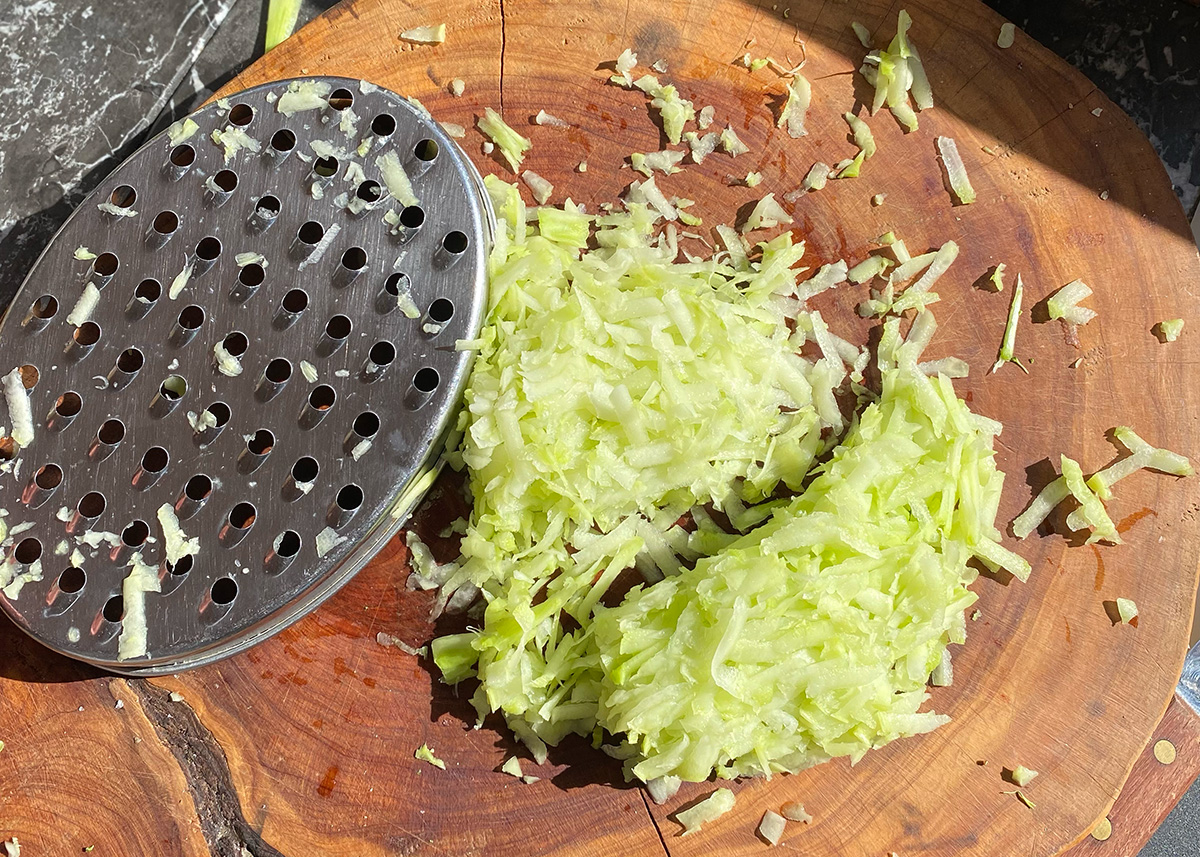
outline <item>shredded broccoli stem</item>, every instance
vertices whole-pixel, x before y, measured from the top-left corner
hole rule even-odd
[[[265,32],[264,51],[269,51],[286,39],[292,34],[297,23],[300,10],[302,4],[301,0],[268,0],[267,19]]]
[[[1023,284],[1020,274],[1018,274],[1011,301],[998,358],[991,371],[996,372],[998,368],[1006,362],[1015,362],[1024,369],[1014,356],[1014,351],[1017,325],[1020,317],[1023,294]]]

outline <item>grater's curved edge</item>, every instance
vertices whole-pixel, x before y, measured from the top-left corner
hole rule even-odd
[[[411,474],[348,552],[341,557],[330,570],[297,594],[291,602],[227,636],[187,652],[183,657],[169,656],[124,662],[82,656],[35,633],[5,599],[0,597],[0,609],[42,644],[55,651],[116,674],[135,676],[154,676],[170,674],[216,662],[250,648],[298,621],[337,593],[403,526],[442,469],[447,443],[456,443],[455,419],[460,409],[475,354],[470,351],[460,356],[451,384],[444,385],[452,394],[440,421],[440,431],[424,449],[424,455],[417,465],[404,467]],[[464,333],[455,338],[475,338],[482,327],[487,305],[486,263],[496,227],[495,215],[477,168],[454,141],[430,118],[428,131],[441,145],[455,152],[455,160],[470,189],[467,203],[482,253],[476,283],[476,299],[471,305]],[[0,322],[0,329],[8,328],[9,317],[45,259],[60,248],[71,218],[38,259]],[[323,80],[335,85],[361,83],[363,92],[367,93],[367,83],[345,78],[305,76],[304,81]],[[230,98],[279,87],[293,81],[284,80],[253,87]],[[164,135],[158,135],[129,160],[160,142]],[[101,192],[100,187],[79,205],[81,210]],[[120,167],[103,184],[107,184],[120,171]]]

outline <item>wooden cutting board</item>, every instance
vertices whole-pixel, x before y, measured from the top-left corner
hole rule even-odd
[[[1122,547],[1088,547],[1049,531],[1016,546],[1035,566],[1029,584],[980,578],[980,616],[955,658],[955,685],[934,691],[932,705],[954,719],[939,731],[869,754],[855,769],[840,760],[794,776],[739,783],[736,810],[687,840],[671,815],[713,788],[690,785],[663,808],[621,782],[619,765],[573,741],[556,750],[531,786],[496,771],[518,747],[493,718],[476,731],[467,697],[439,684],[422,661],[375,641],[381,631],[418,646],[432,637],[427,596],[405,591],[406,551],[397,539],[333,601],[289,631],[230,661],[166,680],[128,681],[99,675],[39,650],[5,623],[0,638],[0,836],[17,835],[31,854],[174,854],[268,855],[759,854],[766,846],[754,833],[763,811],[800,799],[816,818],[810,827],[791,825],[783,844],[802,853],[846,855],[1054,855],[1073,845],[1108,810],[1169,700],[1184,655],[1197,581],[1197,483],[1142,473],[1121,484],[1109,509],[1127,540]],[[1104,430],[1128,423],[1149,440],[1200,458],[1200,406],[1189,372],[1200,360],[1200,320],[1191,315],[1200,267],[1184,216],[1154,152],[1132,122],[1081,76],[1022,34],[1008,51],[995,47],[1001,18],[973,0],[915,0],[907,5],[938,104],[909,136],[885,113],[870,121],[881,151],[856,180],[835,182],[797,204],[795,231],[808,242],[810,264],[865,256],[874,237],[894,228],[915,250],[958,240],[963,253],[941,284],[933,357],[955,354],[969,361],[973,375],[958,386],[976,411],[1005,422],[997,459],[1008,476],[1000,518],[1012,520],[1064,451],[1096,470],[1115,457]],[[696,200],[707,225],[725,221],[765,192],[792,190],[816,159],[832,163],[854,154],[841,115],[865,94],[856,70],[864,52],[848,26],[858,19],[883,43],[893,34],[898,4],[850,0],[580,2],[456,0],[416,8],[395,0],[353,0],[336,7],[241,75],[224,93],[276,78],[323,73],[361,77],[420,98],[437,118],[469,127],[464,147],[482,169],[512,178],[499,162],[482,155],[474,118],[493,105],[535,143],[526,164],[589,208],[616,197],[632,178],[619,168],[628,153],[662,147],[641,95],[606,85],[603,65],[632,45],[644,62],[666,61],[666,79],[735,128],[752,152],[733,161],[721,154],[660,183]],[[1011,365],[989,376],[1010,298],[972,286],[998,261],[1024,276],[1027,307],[1077,276],[1093,285],[1099,318],[1072,337],[1059,323],[1021,323],[1016,350],[1031,363],[1028,377]],[[744,52],[798,61],[805,40],[814,97],[807,138],[794,141],[773,126],[780,80],[730,63]],[[951,205],[934,153],[937,134],[955,137],[980,200],[969,207]],[[869,327],[852,312],[864,289],[845,286],[819,305],[837,333],[861,339]],[[443,21],[450,35],[440,47],[404,46],[396,36],[407,27]],[[1036,809],[1018,803],[1000,770],[1021,763],[1042,773],[1027,791]],[[1118,596],[1134,598],[1142,610],[1138,627],[1113,626],[1104,604]],[[1191,325],[1175,344],[1161,345],[1150,332],[1155,322],[1178,315]],[[418,525],[433,533],[455,516],[447,491]],[[541,107],[573,124],[571,131],[532,125],[530,119]],[[445,773],[412,759],[423,742],[449,763]],[[764,175],[758,190],[729,186],[752,169]],[[461,99],[446,91],[455,76],[467,83]]]

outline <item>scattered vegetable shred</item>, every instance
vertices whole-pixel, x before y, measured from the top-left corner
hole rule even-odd
[[[685,828],[680,836],[687,836],[699,831],[701,826],[716,819],[732,810],[735,803],[735,794],[727,788],[719,788],[706,798],[690,808],[676,814],[676,820]]]

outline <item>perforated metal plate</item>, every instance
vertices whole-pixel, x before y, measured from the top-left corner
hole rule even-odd
[[[278,107],[303,101],[313,88],[286,81],[251,89],[194,113],[195,132],[185,140],[156,137],[114,172],[75,212],[31,272],[0,326],[0,373],[21,366],[34,418],[34,439],[1,468],[0,506],[7,511],[0,607],[40,642],[67,655],[117,671],[154,675],[203,664],[242,650],[304,616],[343,585],[400,526],[427,484],[466,382],[471,352],[455,351],[455,341],[477,335],[486,303],[485,256],[493,221],[479,176],[450,139],[422,110],[395,94],[353,79],[315,78],[316,106],[287,116]],[[121,589],[134,555],[156,568],[162,591],[145,594],[147,654],[119,659],[120,637],[135,633]],[[167,563],[159,509],[173,508],[187,537],[198,539],[198,554]],[[404,206],[391,194],[381,159],[393,157],[405,168],[419,203]],[[100,298],[85,322],[76,305],[90,282]]]

